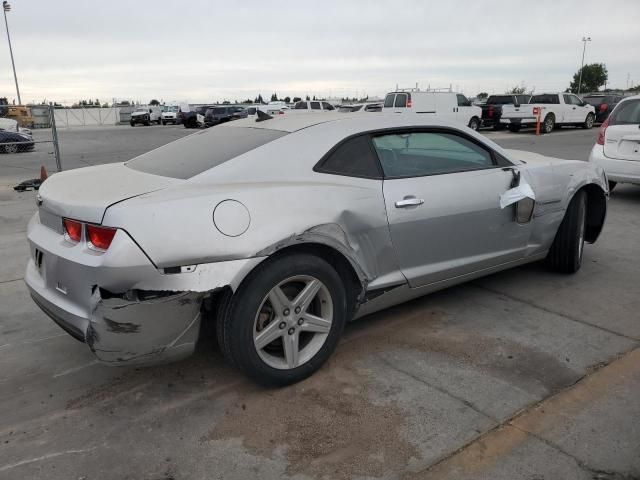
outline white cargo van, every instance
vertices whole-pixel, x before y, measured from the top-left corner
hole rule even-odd
[[[409,112],[425,114],[434,114],[448,120],[465,124],[474,130],[479,129],[482,112],[480,107],[473,105],[463,94],[451,92],[438,92],[413,90],[411,91],[401,91],[391,92],[386,95],[383,107],[383,112],[387,112],[404,113]]]

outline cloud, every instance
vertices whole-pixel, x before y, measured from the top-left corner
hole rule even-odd
[[[499,92],[522,82],[539,91],[566,89],[573,73],[579,68],[583,34],[592,35],[585,62],[606,62],[612,86],[625,87],[628,73],[637,83],[640,79],[637,49],[640,37],[635,21],[640,15],[640,1],[566,1],[562,2],[540,1],[525,7],[509,1],[451,1],[446,4],[420,1],[373,2],[367,1],[199,1],[179,2],[166,0],[89,2],[79,0],[35,1],[13,0],[9,19],[22,95],[26,101],[53,100],[71,102],[87,97],[105,99],[120,98],[208,101],[269,95],[274,91],[281,95],[382,95],[396,86],[452,86],[472,96],[480,91]],[[0,95],[13,96],[14,88],[8,50],[0,45]],[[616,14],[603,22],[603,9]]]

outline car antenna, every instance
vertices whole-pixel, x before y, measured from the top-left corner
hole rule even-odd
[[[257,117],[256,122],[259,122],[271,119],[275,118],[274,117],[258,109],[257,112]]]

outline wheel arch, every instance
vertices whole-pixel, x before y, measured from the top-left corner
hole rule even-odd
[[[590,183],[583,186],[575,192],[571,199],[580,191],[584,191],[587,196],[587,206],[585,232],[585,240],[589,243],[594,243],[599,236],[603,228],[606,215],[607,205],[607,198],[604,190],[597,184]]]

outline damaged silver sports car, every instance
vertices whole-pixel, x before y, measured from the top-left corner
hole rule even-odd
[[[580,268],[584,242],[595,243],[604,224],[608,194],[607,180],[603,170],[586,162],[554,159],[526,152],[505,150],[467,127],[446,123],[427,115],[344,115],[327,113],[241,120],[190,135],[126,162],[85,168],[55,174],[42,184],[37,198],[38,210],[27,227],[31,253],[25,277],[33,299],[54,321],[75,338],[86,343],[98,359],[111,365],[148,364],[185,357],[193,352],[203,326],[214,321],[220,348],[228,361],[259,382],[280,385],[299,381],[316,371],[332,353],[347,321],[449,286],[521,264],[543,260],[554,270],[571,274]]]

